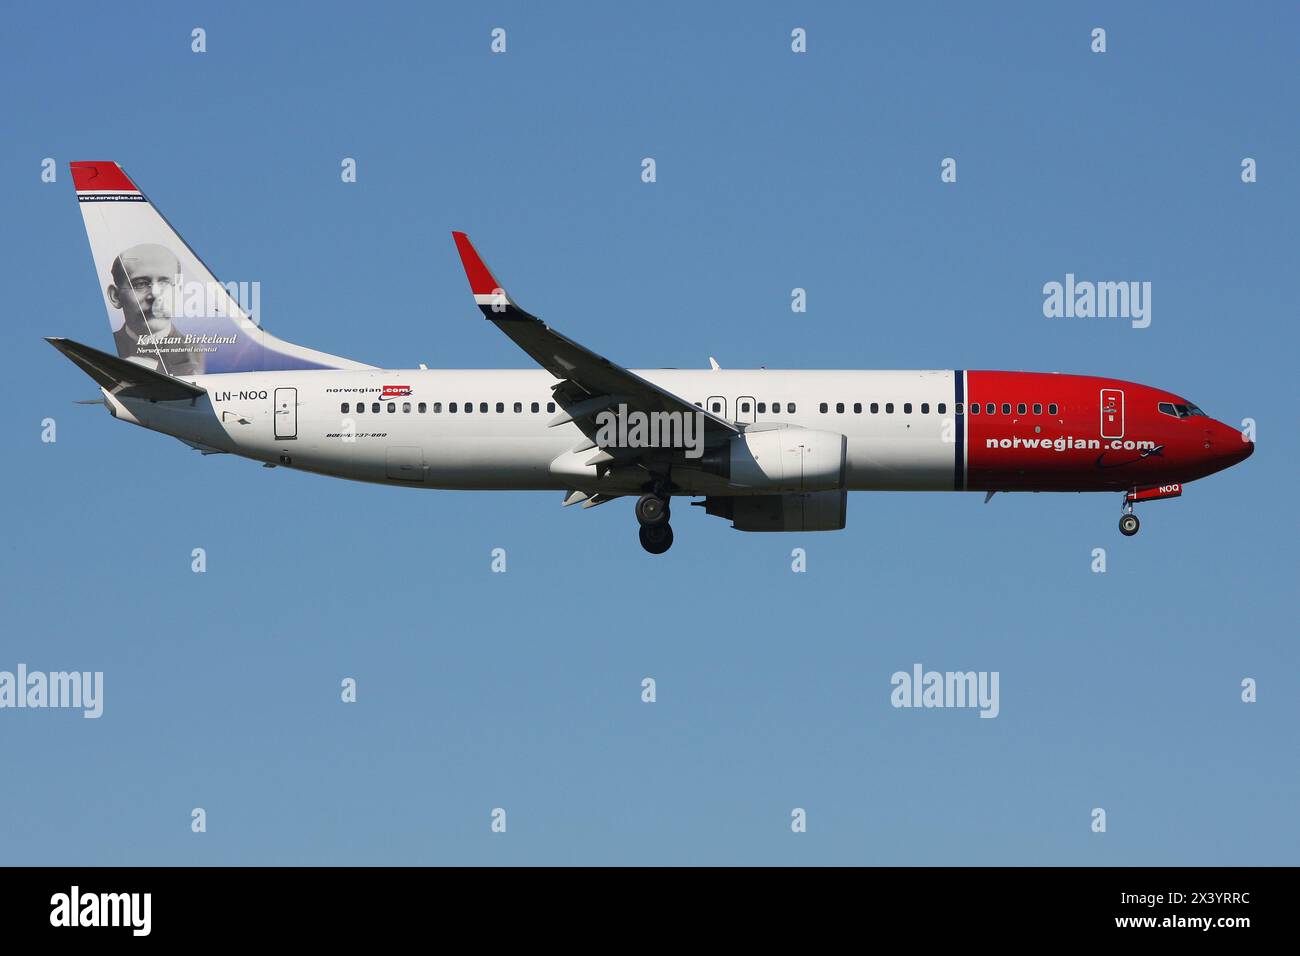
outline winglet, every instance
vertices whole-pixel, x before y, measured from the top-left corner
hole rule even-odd
[[[533,318],[521,309],[509,297],[483,261],[464,232],[454,231],[452,234],[476,302],[487,319],[508,319]]]
[[[474,248],[467,234],[460,232],[452,232],[453,237],[475,299],[480,306],[491,306],[495,303],[507,304],[509,301],[501,287]]]

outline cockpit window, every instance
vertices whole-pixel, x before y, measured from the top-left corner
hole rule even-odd
[[[1189,403],[1185,404],[1180,403],[1160,402],[1157,409],[1162,413],[1178,418],[1184,418],[1197,416],[1202,417],[1207,417],[1204,412],[1194,405]]]

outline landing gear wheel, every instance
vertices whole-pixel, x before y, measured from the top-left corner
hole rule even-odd
[[[660,525],[642,526],[639,531],[640,542],[644,549],[651,554],[661,554],[666,552],[671,546],[673,542],[673,533],[671,527],[665,523]]]
[[[1119,529],[1124,536],[1133,536],[1139,531],[1140,524],[1139,520],[1135,514],[1129,513],[1122,515],[1119,524]]]
[[[651,494],[646,494],[641,497],[636,504],[635,511],[637,519],[643,527],[651,527],[666,524],[669,519],[669,511],[667,499]]]

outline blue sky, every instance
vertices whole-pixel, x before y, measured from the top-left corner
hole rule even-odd
[[[1295,864],[1298,857],[1296,586],[1295,252],[1297,244],[1296,8],[1290,4],[859,4],[452,5],[66,4],[10,10],[3,76],[4,257],[24,280],[2,330],[9,415],[0,564],[0,669],[104,671],[104,714],[0,710],[0,862],[32,864],[547,863]],[[96,392],[41,336],[111,343],[66,162],[117,159],[222,279],[260,282],[264,324],[280,337],[383,366],[526,367],[527,358],[477,314],[449,234],[464,228],[520,303],[577,340],[628,366],[871,368],[1009,368],[1105,374],[1175,390],[1223,421],[1257,420],[1258,450],[1248,462],[1141,510],[1142,534],[1120,538],[1116,495],[852,495],[843,533],[745,536],[696,509],[676,508],[676,546],[664,559],[642,553],[626,501],[581,513],[548,494],[423,492],[356,485],[196,452],[73,403]],[[1152,325],[1043,318],[1041,287],[1066,275],[1153,283]],[[1001,714],[891,708],[889,675],[913,666],[1000,672]],[[791,288],[808,289],[808,313],[790,313]],[[489,53],[491,28],[507,30],[507,53]],[[808,53],[790,52],[792,28],[808,29]],[[1258,703],[1240,702],[1242,678],[1258,680]],[[939,182],[942,158],[957,159],[958,182]],[[346,676],[358,680],[358,703],[338,701]],[[58,182],[40,182],[42,158],[58,160]],[[1258,183],[1241,183],[1242,158],[1258,161]],[[190,832],[191,808],[207,810],[207,833]],[[340,182],[342,158],[357,159],[358,182]],[[793,547],[807,549],[808,572],[790,572]],[[791,833],[792,808],[807,810],[808,833]],[[507,809],[507,833],[489,832],[494,807]],[[1088,50],[1095,26],[1107,29],[1107,53]],[[190,52],[192,28],[207,30],[207,53]],[[1107,833],[1090,832],[1092,808],[1107,810]],[[496,547],[508,550],[508,573],[489,570]],[[40,442],[43,418],[57,420],[57,443]],[[640,182],[645,156],[656,158],[658,182]],[[207,550],[207,573],[190,572],[194,547]],[[657,703],[640,702],[645,676],[657,680]],[[1107,549],[1107,573],[1090,572],[1095,547]]]

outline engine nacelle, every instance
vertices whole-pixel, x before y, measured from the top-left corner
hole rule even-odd
[[[847,490],[830,490],[817,492],[774,495],[724,497],[707,497],[705,501],[705,513],[731,519],[736,530],[758,532],[842,530],[846,524]]]
[[[717,450],[705,455],[702,464],[704,468],[738,486],[773,492],[811,492],[840,489],[845,485],[847,458],[847,439],[843,434],[799,428],[779,427],[767,429],[749,429]]]

